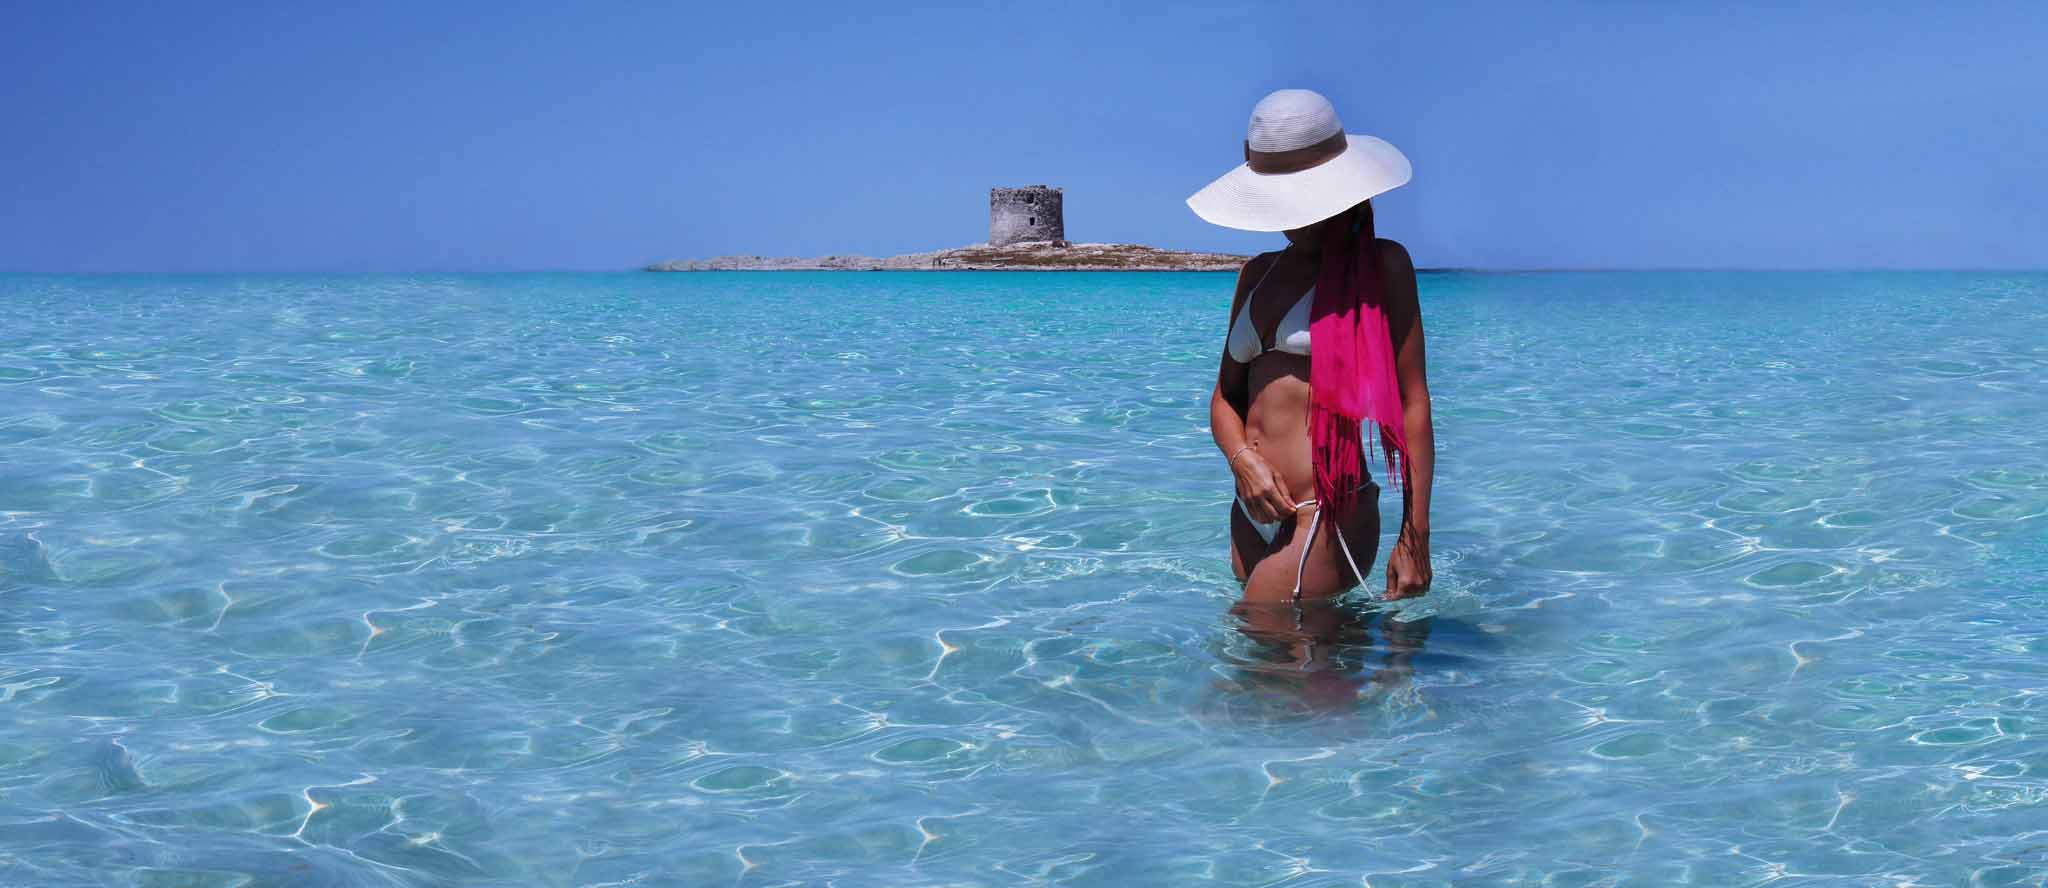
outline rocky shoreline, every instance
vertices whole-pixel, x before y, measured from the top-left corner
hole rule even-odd
[[[879,258],[851,255],[839,255],[811,258],[732,256],[658,263],[644,267],[646,271],[669,272],[706,271],[874,271],[878,270],[949,271],[1027,270],[1036,271],[1237,271],[1248,257],[1239,255],[1178,251],[1133,244],[1100,244],[1053,242],[1036,242],[997,247],[981,244],[952,249]]]

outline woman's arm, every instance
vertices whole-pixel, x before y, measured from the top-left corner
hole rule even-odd
[[[1210,405],[1212,435],[1220,451],[1228,457],[1239,497],[1253,520],[1272,521],[1292,513],[1295,507],[1277,473],[1256,449],[1247,449],[1246,419],[1249,407],[1249,366],[1231,358],[1228,352],[1226,324],[1226,343]],[[1251,282],[1256,281],[1272,258],[1261,256],[1248,261],[1241,271],[1229,317],[1234,322],[1248,294]]]
[[[1427,383],[1423,328],[1415,272],[1408,253],[1398,242],[1379,241],[1381,267],[1386,276],[1388,313],[1404,410],[1403,427],[1407,448],[1402,487],[1403,515],[1395,546],[1388,562],[1386,598],[1394,600],[1424,594],[1434,578],[1429,556],[1430,504],[1434,464],[1433,420]]]

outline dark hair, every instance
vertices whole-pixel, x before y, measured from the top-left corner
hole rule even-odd
[[[1355,242],[1361,234],[1368,239],[1374,237],[1374,215],[1371,200],[1367,200],[1361,202],[1350,210],[1351,220],[1351,233]]]
[[[1375,238],[1373,206],[1368,198],[1334,217],[1349,220],[1346,224],[1325,229],[1322,234],[1326,249],[1336,241],[1341,253],[1349,253],[1362,244],[1367,245],[1368,262],[1374,255],[1369,248]]]

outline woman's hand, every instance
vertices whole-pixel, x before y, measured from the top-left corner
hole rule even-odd
[[[1286,493],[1280,474],[1254,449],[1244,449],[1230,461],[1235,476],[1238,495],[1249,517],[1258,522],[1272,522],[1294,514],[1297,503]]]
[[[1386,571],[1387,583],[1386,600],[1396,600],[1424,595],[1433,579],[1429,556],[1427,531],[1417,531],[1404,524],[1389,558]]]

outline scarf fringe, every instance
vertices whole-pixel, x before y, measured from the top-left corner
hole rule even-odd
[[[1314,484],[1319,506],[1326,508],[1334,520],[1343,521],[1358,507],[1358,489],[1364,482],[1372,449],[1364,445],[1361,422],[1312,402],[1309,415],[1309,432],[1314,470]],[[1375,423],[1373,432],[1387,466],[1385,488],[1397,492],[1405,486],[1406,455],[1390,430]]]
[[[1319,506],[1340,521],[1352,514],[1356,507],[1356,492],[1361,483],[1364,453],[1358,421],[1317,403],[1311,403],[1309,419],[1315,489]]]

